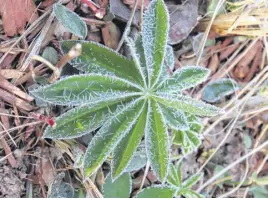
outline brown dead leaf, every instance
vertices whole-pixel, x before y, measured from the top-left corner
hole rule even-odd
[[[168,4],[167,5],[170,15],[170,21],[169,40],[169,44],[173,45],[177,44],[187,37],[197,23],[198,11],[198,1],[196,0],[189,0],[184,3],[184,4],[180,5]]]
[[[24,29],[26,22],[33,22],[38,16],[36,12],[35,14],[36,8],[35,4],[33,0],[0,0],[0,15],[2,15],[3,26],[5,33],[9,36],[13,36],[18,33],[21,33]]]
[[[111,22],[107,22],[107,23],[102,29],[102,34],[104,42],[106,46],[115,50],[117,47],[119,43],[121,34],[120,35],[120,30],[118,28],[115,24]]]
[[[208,67],[211,71],[213,75],[215,72],[216,72],[220,64],[219,58],[217,53],[216,53],[214,54],[213,54],[210,60]]]

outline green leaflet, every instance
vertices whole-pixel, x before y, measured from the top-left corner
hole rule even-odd
[[[170,69],[170,73],[173,69],[175,64],[175,60],[174,56],[173,49],[171,46],[167,45],[166,48],[166,52],[164,60],[164,62],[161,67],[162,67],[162,68],[158,82],[155,85],[155,87],[157,87],[164,82],[170,77],[169,71]]]
[[[149,105],[149,109],[147,117],[147,121],[145,133],[146,145],[147,156],[151,166],[154,171],[161,182],[164,182],[166,178],[168,169],[169,159],[169,152],[168,133],[162,116],[158,109],[156,102],[150,100]]]
[[[142,56],[144,59],[144,56],[141,55],[137,52],[141,50],[139,49],[135,46],[135,43],[132,38],[128,37],[126,37],[126,41],[128,45],[130,52],[131,55],[133,60],[135,63],[135,64],[139,71],[140,75],[141,75],[144,82],[144,87],[147,87],[147,83],[146,76],[147,76],[144,65],[142,65],[141,58],[142,60]],[[143,54],[143,50],[139,53]]]
[[[181,130],[177,130],[173,129],[172,132],[172,143],[181,146],[182,152],[185,156],[186,155],[192,152],[198,148],[200,146],[201,142],[201,136],[198,134],[200,134],[202,129],[202,125],[195,116],[187,114],[187,120],[189,124],[189,129],[185,131]]]
[[[159,108],[162,113],[163,116],[165,120],[164,120],[167,126],[171,127],[172,129],[181,130],[187,130],[189,129],[189,125],[186,117],[183,111],[177,110],[170,108],[167,107],[163,105],[159,104]]]
[[[154,99],[155,99],[160,103],[167,106],[168,107],[173,108],[178,110],[182,110],[185,112],[190,113],[194,115],[203,116],[214,116],[218,114],[223,112],[222,109],[216,107],[205,103],[201,101],[193,99],[193,98],[185,96],[180,95],[176,96],[168,95],[163,95],[159,94],[157,97],[155,94]]]
[[[63,79],[58,81],[54,84],[42,87],[32,91],[31,92],[35,97],[40,98],[45,101],[49,103],[60,105],[71,105],[75,106],[83,104],[89,103],[100,100],[108,99],[113,99],[119,96],[131,95],[131,93],[133,97],[134,92],[138,92],[139,90],[136,85],[126,81],[126,80],[111,76],[107,76],[99,74],[89,74],[85,75],[74,75]]]
[[[163,92],[174,93],[183,90],[193,87],[194,87],[201,83],[207,79],[210,73],[211,72],[207,69],[203,67],[193,66],[190,66],[179,69],[170,77],[160,85],[159,86],[158,91]]]
[[[103,194],[104,198],[129,198],[132,188],[131,189],[132,182],[131,177],[129,173],[126,173],[120,176],[120,177],[113,181],[113,180],[110,173],[109,173],[106,178],[103,187]]]
[[[163,0],[153,0],[149,5],[149,6],[143,17],[142,30],[142,40],[144,51],[146,62],[149,82],[149,86],[153,85],[157,82],[160,75],[163,62],[165,54],[168,37],[169,23],[169,15],[165,5],[164,4]]]
[[[182,186],[185,188],[190,188],[191,187],[198,182],[202,175],[200,174],[194,174],[196,175],[192,175],[190,178],[183,182]]]
[[[143,189],[142,191],[137,194],[136,198],[172,198],[175,191],[175,190],[169,187],[165,186],[154,186],[156,187],[151,187]]]
[[[106,122],[114,113],[117,108],[121,103],[122,98],[118,98],[110,101],[102,101],[88,105],[81,106],[70,110],[56,119],[56,128],[48,127],[45,131],[43,137],[47,138],[60,139],[69,139],[79,137],[83,135],[91,132],[102,126],[104,122]]]
[[[182,161],[181,161],[176,165],[178,166],[176,166],[172,164],[170,165],[170,169],[168,174],[167,181],[169,184],[175,187],[181,187],[182,185],[182,178],[181,171]]]
[[[170,186],[174,189],[176,190],[175,196],[177,197],[181,197],[181,195],[188,198],[194,197],[194,198],[198,197],[198,198],[203,196],[199,194],[194,191],[191,190],[191,187],[200,179],[201,175],[199,174],[194,175],[182,183],[182,175],[181,173],[182,161],[181,159],[177,165],[178,166],[170,165],[169,175],[168,173],[167,181]]]
[[[78,57],[72,60],[71,63],[76,68],[85,72],[89,72],[105,74],[112,75],[126,79],[134,83],[138,83],[140,85],[144,85],[143,81],[138,69],[133,61],[126,58],[112,50],[104,46],[97,43],[86,41],[73,41],[65,41],[61,42],[61,47],[64,53],[66,53],[77,43],[81,43],[82,47],[82,54]]]
[[[53,11],[56,17],[63,26],[69,31],[75,35],[79,37],[84,39],[87,35],[87,26],[85,22],[81,20],[79,16],[75,13],[71,11],[64,6],[59,4],[54,4],[53,9]]]
[[[186,155],[192,152],[197,149],[200,145],[201,144],[201,140],[199,136],[195,133],[194,132],[189,130],[187,131],[183,131],[177,130],[179,131],[173,130],[172,135],[173,133],[173,137],[172,140],[173,144],[179,145],[182,147],[182,151],[184,155]]]
[[[120,140],[130,131],[132,127],[136,122],[142,111],[144,106],[144,100],[140,99],[137,99],[118,110],[118,112],[114,113],[113,118],[105,123],[104,123],[102,127],[98,132],[93,138],[88,146],[87,150],[85,154],[84,163],[84,178],[89,176],[98,169],[98,168],[105,160],[108,156],[114,149]]]
[[[112,166],[112,173],[113,179],[114,179],[121,175],[124,171],[130,162],[144,134],[145,125],[146,123],[146,119],[148,108],[146,105],[143,109],[143,110],[136,123],[128,133],[118,144],[115,149],[113,153]]]

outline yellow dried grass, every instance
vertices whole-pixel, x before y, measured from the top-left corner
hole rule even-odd
[[[268,8],[263,6],[262,7],[258,6],[246,6],[242,11],[241,9],[223,14],[217,16],[213,22],[211,29],[212,32],[215,32],[221,36],[232,35],[240,35],[253,37],[268,36]],[[208,24],[211,19],[208,17],[206,17],[201,19],[197,29],[201,30],[205,30]]]

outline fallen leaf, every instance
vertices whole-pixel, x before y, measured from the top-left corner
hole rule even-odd
[[[116,17],[116,18],[125,22],[127,22],[129,20],[131,13],[131,9],[120,0],[114,0],[110,1],[110,12],[114,14]],[[132,21],[133,24],[137,26],[140,18],[140,11],[136,11],[136,12]]]
[[[0,15],[2,15],[3,26],[4,30],[8,37],[9,36],[13,36],[18,33],[21,33],[24,29],[26,22],[33,22],[38,16],[36,12],[36,8],[35,4],[33,0],[0,0]]]
[[[197,23],[198,11],[198,1],[196,0],[188,0],[182,5],[167,4],[168,9],[170,14],[170,21],[169,40],[169,44],[172,45],[177,44],[187,37]]]
[[[107,22],[107,23],[102,29],[102,34],[104,42],[104,43],[106,46],[115,50],[116,49],[118,45],[120,40],[120,36],[121,36],[119,28],[112,22]]]

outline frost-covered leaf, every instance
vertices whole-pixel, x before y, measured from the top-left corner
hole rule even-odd
[[[168,14],[163,0],[153,0],[150,5],[144,17],[142,32],[134,42],[130,38],[126,38],[132,56],[132,60],[127,59],[121,55],[99,44],[86,41],[64,41],[60,44],[65,54],[78,42],[82,44],[83,53],[70,63],[86,74],[77,75],[60,80],[54,84],[41,87],[32,91],[37,100],[41,99],[48,103],[59,105],[77,106],[56,119],[56,128],[48,127],[45,132],[45,137],[60,139],[75,138],[94,131],[95,136],[86,142],[88,147],[85,153],[77,157],[75,163],[78,168],[83,167],[84,178],[88,177],[96,171],[107,158],[113,152],[111,177],[119,178],[123,172],[139,169],[144,166],[148,160],[152,169],[163,184],[168,176],[169,158],[170,149],[168,128],[179,129],[185,129],[180,133],[172,141],[181,145],[184,153],[188,153],[196,148],[200,143],[200,132],[202,128],[194,115],[203,116],[213,116],[223,111],[219,108],[173,92],[189,88],[203,81],[205,72],[198,68],[199,72],[193,71],[181,73],[175,72],[177,79],[169,77],[168,67],[173,67],[174,63],[173,48],[167,45],[168,19]],[[145,139],[146,157],[135,151],[143,137],[145,133]],[[161,194],[170,193],[170,188],[162,187]],[[168,85],[167,90],[156,88],[160,85]],[[154,196],[154,189],[143,192],[153,192],[150,196]],[[173,184],[181,184],[178,179]],[[172,197],[172,193],[164,197]],[[177,173],[179,179],[181,174]]]
[[[161,72],[161,66],[162,66],[165,54],[167,41],[168,37],[168,31],[169,27],[168,23],[169,19],[169,15],[163,0],[153,0],[149,5],[148,9],[145,13],[143,18],[142,29],[142,40],[148,73],[149,85],[154,85],[155,82],[157,82]]]
[[[239,89],[239,87],[237,83],[234,80],[230,79],[220,79],[206,85],[206,86],[204,89],[202,98],[206,101],[212,103],[218,102],[220,100],[226,96],[232,94]]]
[[[131,130],[132,126],[136,123],[139,116],[144,107],[144,100],[138,99],[128,104],[118,108],[117,112],[113,114],[113,117],[105,123],[104,123],[102,127],[98,132],[93,138],[88,146],[87,150],[85,154],[84,163],[84,177],[90,176],[105,160],[108,156],[114,149],[116,146],[125,135],[127,133]]]
[[[166,125],[173,129],[178,130],[188,130],[189,128],[188,122],[186,117],[183,111],[177,110],[170,108],[167,107],[161,104],[159,105],[160,111],[161,111],[165,121]]]
[[[195,66],[189,66],[178,70],[169,78],[159,86],[158,90],[160,91],[173,93],[176,92],[190,88],[196,86],[201,83],[207,79],[210,73],[211,72],[207,69],[203,67]]]
[[[168,107],[183,111],[194,115],[203,116],[214,116],[218,114],[223,113],[223,110],[217,107],[192,98],[190,97],[180,95],[176,96],[168,95],[159,93],[159,95],[158,96],[154,96],[154,99],[158,101],[160,103]]]
[[[103,186],[103,194],[104,198],[129,198],[131,191],[131,186],[132,182],[131,177],[129,173],[125,173],[119,177],[114,181],[112,179],[111,174],[108,174],[108,175],[105,180],[105,182]]]
[[[137,49],[140,47],[135,44],[139,42],[134,42],[131,37],[126,37],[126,41],[128,45],[132,58],[135,63],[136,67],[138,70],[146,86],[146,83],[147,79],[146,76],[147,76],[146,69],[144,63],[141,62],[145,60],[141,60],[144,59],[143,52],[144,54],[143,49],[140,53],[139,51],[142,49]],[[140,38],[139,40],[141,40]]]
[[[166,51],[164,59],[164,62],[161,67],[162,67],[158,82],[157,82],[155,86],[157,87],[160,84],[168,79],[170,75],[169,72],[170,71],[172,71],[174,67],[175,63],[175,61],[173,49],[171,46],[167,45],[166,47]]]
[[[193,175],[185,181],[183,182],[182,186],[185,188],[190,188],[195,184],[198,182],[202,175],[200,174],[196,174],[194,175]]]
[[[173,49],[171,46],[167,45],[166,48],[166,52],[165,57],[164,64],[172,70],[174,67],[175,63],[175,59]]]
[[[123,79],[111,76],[98,74],[89,74],[85,75],[74,75],[63,79],[58,81],[54,84],[41,87],[31,91],[34,96],[43,100],[49,103],[60,105],[72,105],[74,106],[89,103],[100,100],[108,99],[112,99],[116,98],[121,95],[123,96],[132,92],[139,91],[139,89],[135,87],[136,85]]]
[[[63,172],[57,175],[49,187],[48,196],[48,198],[73,198],[74,194],[74,189],[70,184],[63,182],[62,181],[65,175]]]
[[[198,122],[197,118],[196,117],[192,115],[188,115],[187,119],[189,124],[189,128],[191,129],[185,131],[179,130],[180,131],[172,130],[172,140],[173,144],[180,145],[182,150],[183,154],[186,155],[192,152],[197,149],[200,145],[201,143],[201,139],[200,135],[199,135],[202,129],[202,124]]]
[[[146,124],[146,120],[148,109],[148,107],[146,106],[135,124],[133,125],[132,129],[128,132],[126,136],[122,138],[122,139],[117,145],[113,153],[112,170],[112,175],[113,179],[114,179],[121,175],[130,162],[131,158],[133,157],[134,153],[139,145],[144,134],[145,124]]]
[[[165,186],[161,186],[157,187],[151,187],[143,189],[142,191],[137,194],[136,198],[172,198],[174,193],[175,193],[175,190],[169,187]]]
[[[50,62],[54,65],[56,65],[59,59],[59,56],[57,51],[52,47],[46,47],[42,54],[42,57],[49,61]]]
[[[53,11],[56,17],[63,26],[69,31],[73,34],[81,38],[85,38],[87,35],[87,27],[85,22],[81,20],[79,16],[75,13],[71,11],[64,6],[59,4],[54,4],[53,9]]]
[[[161,182],[164,182],[166,178],[168,170],[169,160],[169,150],[168,133],[162,116],[158,109],[158,106],[156,102],[152,101],[150,101],[149,105],[149,109],[148,111],[146,128],[145,130],[146,148],[148,159],[152,168]]]
[[[102,126],[104,122],[105,122],[113,115],[117,108],[117,106],[121,104],[121,99],[119,98],[116,100],[106,101],[102,101],[98,102],[88,105],[80,106],[69,111],[65,113],[56,119],[56,127],[47,127],[45,131],[43,136],[44,138],[61,139],[69,139],[79,137],[83,135],[91,132],[97,129]]]
[[[183,154],[186,155],[192,152],[197,149],[200,145],[201,144],[201,140],[199,136],[195,133],[191,131],[180,131],[173,130],[172,135],[173,133],[173,140],[172,138],[173,144],[175,144],[180,145],[182,149]]]
[[[138,149],[134,154],[127,167],[125,170],[125,172],[130,172],[138,170],[144,167],[145,167],[145,166],[147,162],[147,158],[145,149],[139,150],[139,147]]]
[[[135,41],[136,52],[139,59],[139,61],[141,65],[141,66],[146,67],[146,62],[145,58],[143,45],[142,42],[142,36],[140,33]],[[145,71],[146,73],[148,72],[146,71]],[[146,75],[147,77],[147,74]]]
[[[176,165],[178,166],[176,166],[172,164],[170,166],[168,175],[167,180],[167,182],[171,185],[172,185],[177,188],[180,188],[182,184],[182,176],[181,171],[182,161],[181,161]]]
[[[86,41],[61,41],[61,47],[64,53],[66,53],[77,43],[81,43],[82,47],[82,54],[78,57],[72,60],[71,64],[78,69],[87,72],[92,72],[113,75],[115,75],[124,79],[127,79],[133,82],[143,85],[143,81],[138,70],[135,65],[134,61],[128,59],[119,54],[112,50],[100,44],[92,42]]]

